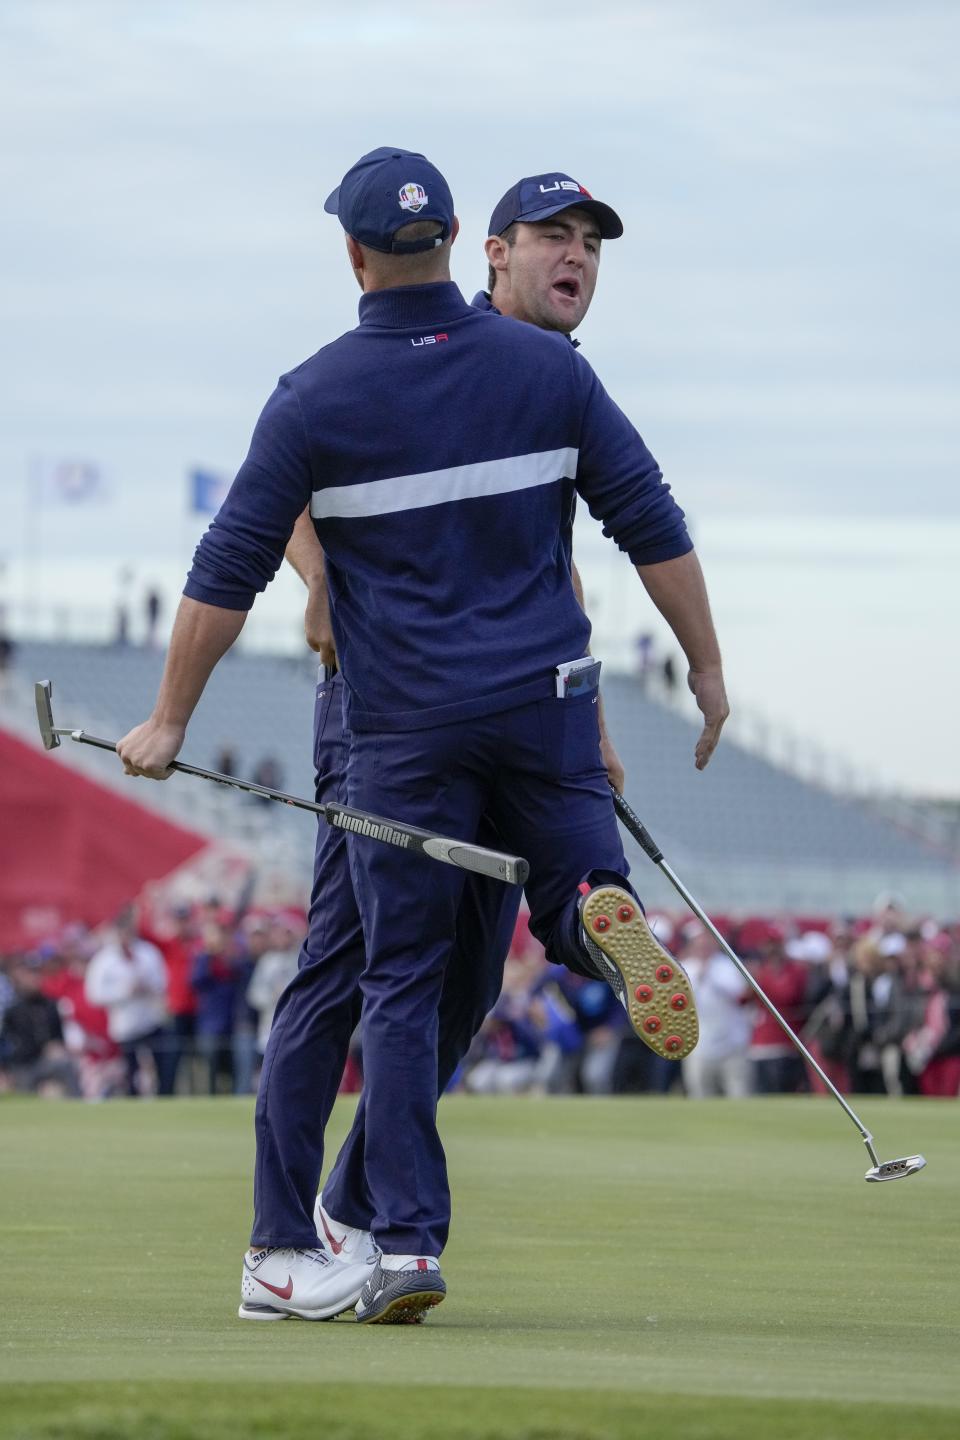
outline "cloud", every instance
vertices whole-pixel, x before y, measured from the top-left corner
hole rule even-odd
[[[323,197],[359,152],[386,141],[423,148],[449,173],[464,229],[454,253],[454,276],[470,294],[485,278],[481,245],[492,204],[514,178],[559,165],[622,213],[627,233],[606,247],[597,295],[581,339],[606,386],[642,429],[705,540],[729,518],[829,527],[843,513],[848,544],[862,534],[861,571],[875,541],[863,517],[940,517],[946,535],[958,506],[956,286],[959,8],[949,0],[922,0],[909,7],[856,0],[724,0],[491,1],[481,6],[280,0],[269,6],[214,0],[42,0],[0,6],[0,179],[8,222],[0,231],[3,423],[0,482],[10,536],[19,534],[26,457],[52,449],[100,457],[124,485],[125,508],[113,536],[86,536],[84,545],[135,547],[150,498],[177,493],[187,463],[236,464],[275,377],[354,322],[356,297],[338,225],[321,211]],[[739,665],[749,666],[757,629],[742,618],[756,602],[730,560],[721,592],[751,642],[729,641]],[[925,631],[943,654],[952,644],[939,591],[928,596],[919,564],[911,604],[926,604]],[[152,505],[151,543],[159,554],[184,548],[182,516]],[[46,543],[69,555],[77,537],[50,529]],[[753,686],[761,694],[768,674],[761,659]]]

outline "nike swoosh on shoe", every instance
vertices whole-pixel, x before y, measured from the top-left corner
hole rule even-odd
[[[251,1277],[258,1283],[282,1299],[287,1300],[292,1296],[293,1290],[293,1283],[292,1276],[288,1275],[288,1279],[285,1285],[281,1287],[264,1281],[255,1275]]]
[[[325,1218],[321,1210],[321,1221],[323,1230],[332,1251],[334,1255],[339,1255],[345,1245],[347,1237],[342,1237],[340,1241],[336,1240],[331,1233]]]

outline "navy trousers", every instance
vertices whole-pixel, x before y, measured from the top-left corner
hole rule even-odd
[[[383,734],[355,731],[350,744],[347,792],[350,805],[468,839],[476,834],[482,816],[489,815],[506,849],[528,858],[531,869],[526,889],[532,929],[552,961],[582,970],[578,885],[610,882],[626,884],[627,869],[600,747],[595,694],[569,699],[546,698],[486,717],[413,732]],[[421,857],[350,834],[348,852],[368,960],[359,979],[363,995],[362,1030],[366,1100],[364,1165],[374,1209],[371,1231],[384,1252],[440,1255],[448,1235],[450,1203],[444,1154],[436,1126],[438,1006],[464,888],[464,872],[441,864],[427,869]]]
[[[351,1037],[361,1012],[360,976],[366,961],[362,927],[349,873],[345,833],[319,822],[308,933],[300,953],[298,973],[279,1000],[263,1062],[257,1100],[253,1243],[307,1248],[315,1243],[313,1209],[323,1167],[323,1131],[333,1105]],[[522,891],[469,874],[458,911],[456,933],[440,996],[436,1091],[442,1094],[500,992],[504,964],[512,939]],[[370,1230],[375,1212],[364,1166],[366,1089],[359,1100],[351,1131],[324,1186],[325,1204],[338,1221]],[[317,801],[345,801],[348,743],[342,720],[342,680],[320,684],[313,718]],[[486,823],[477,842],[499,849],[499,837]]]

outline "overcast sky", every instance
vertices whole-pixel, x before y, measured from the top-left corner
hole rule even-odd
[[[424,150],[449,176],[462,223],[453,273],[469,296],[484,283],[483,240],[494,201],[519,176],[560,167],[622,213],[625,237],[605,246],[597,297],[579,338],[606,385],[641,430],[687,512],[708,574],[733,696],[911,788],[960,794],[955,754],[959,435],[957,305],[960,5],[788,0],[445,4],[183,3],[0,0],[0,352],[3,593],[14,614],[25,597],[69,598],[75,608],[113,605],[121,564],[174,595],[202,523],[187,513],[185,471],[196,463],[233,471],[277,376],[354,323],[357,298],[336,220],[322,213],[322,199],[357,155],[383,142]],[[577,538],[601,654],[622,662],[651,617],[628,565],[586,528]],[[111,504],[66,511],[26,506],[28,461],[38,457],[92,459],[111,475]],[[300,594],[286,577],[258,605],[260,626],[296,627]]]

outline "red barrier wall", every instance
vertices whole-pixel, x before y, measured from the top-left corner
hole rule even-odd
[[[166,875],[207,845],[207,838],[173,824],[74,771],[60,761],[0,730],[0,953],[33,944],[69,921],[79,920],[93,926],[112,916],[150,880]],[[148,781],[130,781],[132,790]]]

